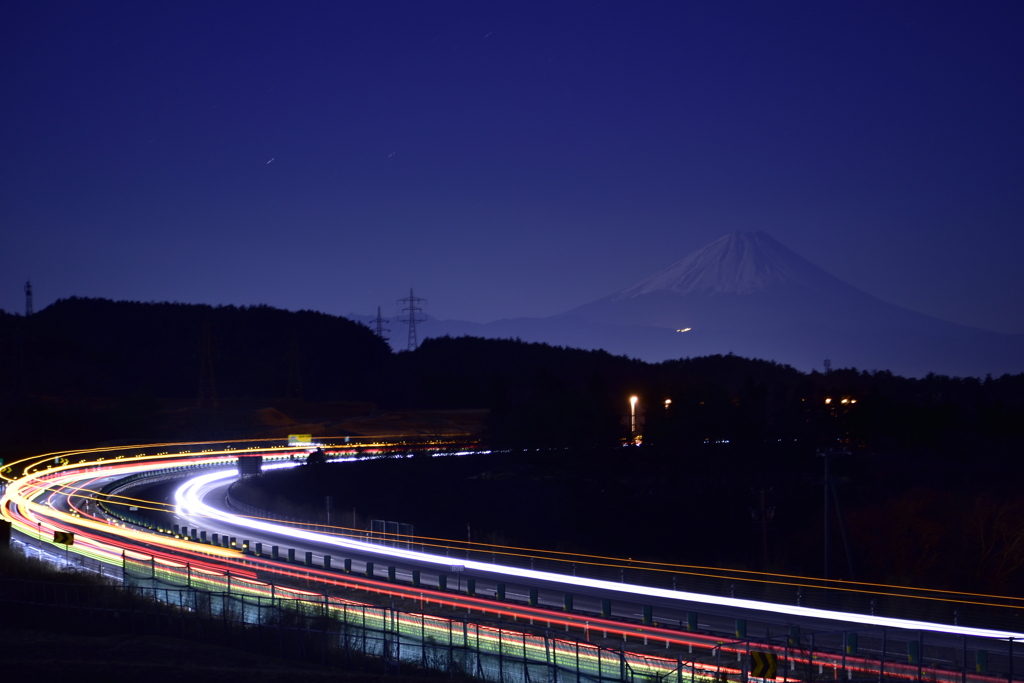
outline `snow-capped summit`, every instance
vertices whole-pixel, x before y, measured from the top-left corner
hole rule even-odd
[[[663,271],[655,274],[613,296],[615,300],[630,298],[665,290],[679,295],[692,294],[711,295],[718,294],[748,294],[765,289],[776,283],[795,283],[813,289],[841,287],[843,283],[810,263],[781,244],[764,231],[731,233],[692,253]]]
[[[831,275],[762,232],[736,232],[723,237],[631,287],[567,311],[561,317],[607,328],[593,345],[651,357],[656,346],[665,357],[729,352],[781,361],[805,368],[816,367],[827,357],[840,365],[888,369],[909,374],[924,374],[929,371],[968,374],[998,370],[1020,371],[1024,364],[1024,354],[1017,339],[943,321],[884,302]]]
[[[889,306],[826,272],[784,246],[764,232],[736,232],[725,236],[687,256],[668,268],[628,288],[572,310],[568,314],[603,323],[656,326],[670,329],[735,330],[743,329],[765,331],[769,329],[793,328],[811,320],[856,327],[870,319],[879,320],[878,306]]]

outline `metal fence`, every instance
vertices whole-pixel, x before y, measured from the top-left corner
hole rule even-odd
[[[124,585],[87,585],[71,582],[16,581],[0,579],[0,602],[8,613],[12,604],[25,607],[17,623],[58,624],[88,633],[120,631],[172,635],[217,643],[254,652],[350,668],[418,671],[467,676],[504,683],[547,681],[551,683],[598,681],[689,683],[748,680],[751,642],[721,642],[717,648],[693,648],[689,657],[668,658],[626,650],[627,645],[603,647],[589,641],[589,632],[574,639],[569,633],[480,618],[454,618],[365,604],[335,596],[257,581],[249,575],[216,572],[153,558],[126,556],[120,572]],[[987,675],[976,673],[973,659],[968,663],[967,642],[960,648],[921,640],[916,650],[910,642],[887,638],[885,630],[858,631],[851,655],[837,662],[834,654],[848,651],[850,632],[793,634],[778,639],[778,678],[784,681],[821,681],[842,679],[868,681],[1014,681],[1024,672],[996,648],[987,653]]]
[[[737,681],[743,676],[739,668],[718,662],[684,661],[601,647],[544,630],[532,632],[497,623],[444,617],[364,604],[333,596],[260,582],[230,574],[219,574],[195,568],[126,557],[124,567],[126,589],[174,611],[185,636],[190,622],[216,624],[235,641],[248,642],[262,651],[278,651],[280,655],[338,665],[381,666],[387,671],[409,668],[452,675],[460,674],[498,683],[586,681],[636,683],[644,681]]]

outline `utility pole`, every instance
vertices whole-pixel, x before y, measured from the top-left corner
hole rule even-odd
[[[830,552],[829,541],[829,510],[830,462],[831,450],[820,452],[824,459],[824,480],[823,485],[824,497],[823,501],[824,517],[824,579],[828,581],[830,574],[830,565],[829,556]]]
[[[427,302],[425,299],[415,297],[411,287],[409,296],[398,300],[398,305],[405,305],[400,309],[404,313],[409,313],[404,317],[399,317],[398,321],[408,324],[408,333],[407,350],[412,351],[416,349],[418,345],[418,341],[416,329],[417,323],[425,322],[427,318],[421,318],[417,314],[422,312],[422,308],[416,304]]]
[[[32,316],[34,312],[33,297],[32,286],[30,281],[26,281],[24,288],[25,298],[26,296],[25,313],[26,317]]]
[[[767,530],[768,522],[774,517],[775,507],[766,505],[766,493],[771,493],[771,489],[762,489],[753,490],[759,495],[759,508],[754,511],[754,516],[760,523],[761,529],[763,561],[763,567],[766,572],[768,568],[768,537]]]
[[[849,572],[851,580],[855,580],[855,571],[853,559],[839,498],[830,474],[830,459],[836,455],[849,455],[849,451],[830,449],[819,449],[818,454],[824,458],[823,503],[824,522],[824,579],[830,579],[830,527],[829,500],[830,492],[834,501]]]
[[[299,340],[297,331],[293,329],[290,334],[287,361],[288,369],[287,367],[286,397],[288,399],[303,400],[303,395],[301,377],[301,366],[299,348]]]
[[[209,319],[204,323],[201,340],[201,360],[198,404],[201,408],[205,405],[216,408],[217,400],[213,368],[212,337]]]

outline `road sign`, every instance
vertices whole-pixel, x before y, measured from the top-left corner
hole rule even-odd
[[[465,571],[465,566],[463,565],[451,565],[451,571],[456,573],[460,573]]]
[[[777,672],[777,655],[773,653],[754,651],[750,651],[751,667],[750,675],[759,678],[776,678]]]
[[[74,544],[74,533],[70,532],[54,531],[53,538],[54,543],[62,544],[69,546]]]

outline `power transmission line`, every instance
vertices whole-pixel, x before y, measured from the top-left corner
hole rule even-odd
[[[398,305],[404,305],[401,309],[401,313],[409,313],[404,317],[399,316],[398,321],[408,324],[408,333],[407,350],[411,351],[416,349],[418,345],[418,341],[416,329],[417,323],[425,322],[426,318],[417,317],[417,313],[422,313],[422,308],[416,305],[419,303],[426,303],[425,299],[415,297],[411,287],[409,296],[398,300]]]
[[[375,325],[375,334],[385,342],[389,341],[389,337],[385,334],[390,332],[390,329],[386,328],[385,325],[389,320],[382,318],[380,305],[378,307],[376,320],[373,321]]]

